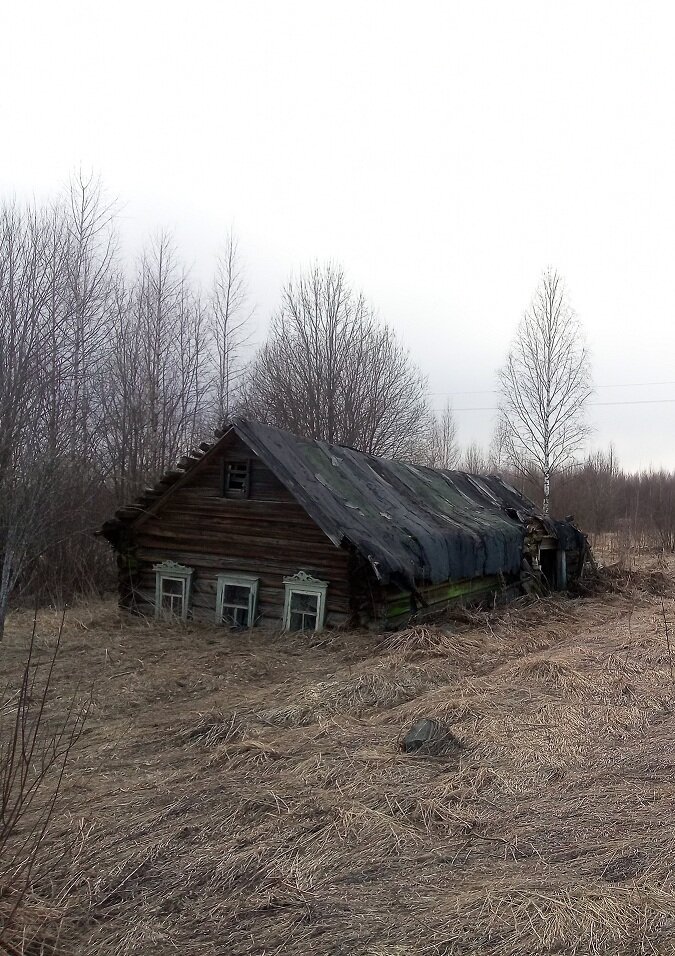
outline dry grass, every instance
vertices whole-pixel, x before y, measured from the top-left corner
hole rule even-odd
[[[479,612],[386,636],[347,632],[313,645],[298,637],[261,632],[241,636],[193,627],[170,629],[121,617],[108,605],[85,607],[71,613],[59,666],[59,694],[65,699],[76,680],[95,684],[94,710],[71,763],[50,838],[50,864],[36,875],[31,904],[52,914],[49,928],[61,954],[158,954],[440,956],[452,954],[675,953],[675,757],[675,695],[663,616],[675,620],[673,570],[660,568],[611,579],[612,591],[577,598],[518,603],[499,612]],[[449,725],[462,748],[445,757],[405,755],[399,739],[419,717],[433,717]],[[8,649],[18,662],[29,619],[18,613],[10,622]],[[39,634],[47,645],[58,621],[45,612]]]

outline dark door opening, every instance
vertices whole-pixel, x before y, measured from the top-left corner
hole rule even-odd
[[[558,587],[557,574],[557,549],[552,548],[540,550],[540,564],[542,576],[550,590],[554,590]]]

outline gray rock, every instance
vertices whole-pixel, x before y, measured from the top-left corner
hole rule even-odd
[[[462,749],[462,745],[446,725],[433,718],[423,718],[415,722],[403,739],[401,746],[402,750],[407,753],[416,753],[420,755],[441,756],[447,756]]]

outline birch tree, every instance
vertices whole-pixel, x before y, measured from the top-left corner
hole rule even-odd
[[[501,390],[500,417],[511,464],[522,472],[539,478],[542,487],[544,512],[549,513],[551,480],[555,473],[572,465],[589,432],[584,412],[592,390],[590,364],[578,321],[568,302],[563,278],[550,267],[543,275],[531,305],[522,318],[505,363],[499,374]]]

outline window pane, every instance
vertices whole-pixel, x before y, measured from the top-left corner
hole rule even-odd
[[[162,597],[162,608],[171,615],[182,617],[183,613],[183,595],[169,594],[164,593]]]
[[[224,606],[222,619],[224,624],[236,627],[247,627],[249,623],[248,618],[248,608],[227,606]]]
[[[241,607],[248,609],[249,598],[250,592],[250,588],[246,586],[232,585],[225,585],[223,589],[223,604]]]
[[[162,593],[165,595],[182,595],[183,591],[183,581],[178,579],[169,578],[163,577],[161,583]]]
[[[316,614],[312,614],[292,611],[290,615],[290,630],[315,630],[316,628],[317,619]]]
[[[316,615],[318,608],[318,595],[310,594],[305,594],[295,591],[291,592],[290,606],[292,612],[298,611],[303,612],[307,612]]]

